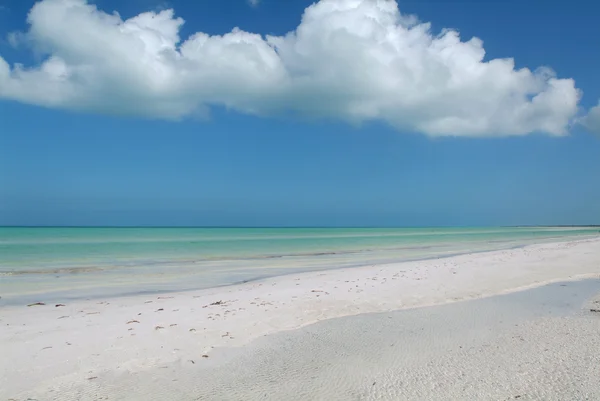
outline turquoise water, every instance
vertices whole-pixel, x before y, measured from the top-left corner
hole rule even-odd
[[[163,291],[210,287],[294,272],[428,258],[470,252],[507,248],[541,242],[554,241],[570,238],[583,238],[598,235],[598,228],[364,228],[357,229],[327,228],[240,229],[236,228],[11,228],[0,228],[0,296],[3,303],[26,297],[87,297],[124,294],[146,291]]]

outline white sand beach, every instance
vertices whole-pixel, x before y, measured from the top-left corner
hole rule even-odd
[[[421,261],[288,275],[232,286],[195,291],[52,303],[40,305],[5,306],[0,309],[0,399],[37,400],[291,399],[484,399],[552,399],[552,394],[563,400],[572,383],[579,382],[582,390],[569,399],[599,399],[600,390],[588,380],[600,377],[599,343],[600,315],[591,302],[587,314],[568,317],[550,311],[547,316],[522,311],[517,297],[502,306],[506,318],[501,322],[478,303],[460,302],[466,309],[444,310],[447,306],[413,309],[410,316],[396,312],[388,318],[392,327],[385,328],[378,313],[478,299],[537,287],[550,283],[600,278],[600,238],[596,238]],[[389,344],[393,332],[402,338],[407,360],[385,358]],[[353,315],[358,317],[332,320],[311,326],[325,333],[341,333],[313,343],[297,336],[310,336],[309,324]],[[417,327],[429,321],[430,315],[457,317],[437,320],[436,324],[423,326],[424,333],[398,333],[397,328]],[[279,371],[297,374],[287,385],[276,385]],[[578,311],[587,299],[576,291],[568,296],[579,301],[569,307]],[[302,361],[302,371],[297,364],[281,365],[282,355],[294,355],[293,361]],[[251,363],[260,347],[268,349],[256,364]],[[540,352],[562,349],[540,362]],[[315,361],[328,350],[335,353],[325,360]],[[279,393],[267,392],[265,382],[278,389]],[[364,350],[380,357],[366,358]],[[466,384],[454,385],[460,376]],[[240,387],[233,386],[235,378],[240,379]],[[529,393],[518,392],[527,384]],[[234,377],[223,372],[237,372]],[[323,363],[333,365],[324,370]]]

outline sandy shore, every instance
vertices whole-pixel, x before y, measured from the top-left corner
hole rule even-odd
[[[175,379],[182,390],[178,399],[207,399],[230,400],[321,400],[325,401],[362,400],[600,400],[600,354],[600,315],[589,310],[600,306],[600,297],[593,299],[600,291],[600,279],[558,283],[506,295],[437,306],[374,314],[367,314],[328,320],[297,330],[280,333],[260,339],[245,347],[217,349],[213,354],[221,363],[184,374],[167,372],[159,383],[153,384],[152,394],[161,394],[161,388],[174,387],[168,381]],[[138,383],[148,383],[153,371],[136,378]]]
[[[590,239],[431,260],[291,275],[234,286],[198,291],[95,300],[28,306],[7,306],[0,308],[0,350],[0,399],[73,400],[165,399],[165,394],[180,395],[166,399],[253,399],[220,396],[201,392],[202,382],[215,384],[219,380],[207,373],[239,357],[222,351],[247,344],[265,335],[300,328],[316,322],[332,318],[442,304],[506,293],[560,281],[600,277],[600,239]],[[568,339],[574,333],[557,331],[553,345],[569,344],[590,364],[596,363],[589,344]],[[379,396],[363,392],[347,399],[393,399],[393,380]],[[430,341],[446,337],[451,326],[431,326]],[[580,319],[582,329],[576,333],[588,333],[598,320]],[[490,362],[499,372],[509,366],[510,360],[501,358]],[[451,364],[444,350],[433,347],[432,351],[447,364],[448,374]],[[428,310],[437,307],[417,310],[417,319],[423,319]],[[356,356],[354,362],[360,365],[362,360],[351,348],[348,354]],[[345,380],[341,371],[327,380]],[[400,380],[396,385],[402,388],[413,382]],[[400,398],[420,395],[416,393],[398,393]],[[298,347],[288,344],[290,353],[298,352]],[[246,373],[258,369],[246,364]],[[402,322],[402,314],[389,320]],[[363,322],[371,315],[364,315],[356,322]],[[552,328],[563,327],[553,321]],[[312,377],[309,370],[302,377]],[[512,304],[512,308],[518,310],[519,304]],[[272,335],[260,341],[271,341]]]

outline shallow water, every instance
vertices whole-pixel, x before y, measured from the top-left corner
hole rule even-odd
[[[310,228],[265,229],[219,228],[5,228],[0,229],[0,303],[17,303],[43,296],[47,300],[54,298],[73,298],[120,295],[142,292],[158,292],[212,287],[260,278],[298,272],[429,258],[471,252],[511,248],[533,243],[585,238],[599,234],[597,228],[376,228],[357,229],[339,228],[316,229]]]

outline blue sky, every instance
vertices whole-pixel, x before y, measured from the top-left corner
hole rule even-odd
[[[21,225],[401,226],[446,225],[600,224],[600,140],[595,112],[600,96],[599,70],[600,29],[596,20],[600,6],[588,1],[546,2],[400,1],[399,14],[390,1],[328,0],[310,8],[301,23],[302,15],[311,2],[263,0],[254,7],[242,0],[156,2],[152,0],[95,1],[99,11],[120,13],[117,21],[101,15],[82,0],[44,0],[33,10],[34,1],[0,0],[0,54],[7,68],[0,67],[0,224]],[[459,30],[461,42],[439,38],[443,28]],[[147,11],[161,14],[162,18],[125,21]],[[197,32],[207,33],[206,40],[189,41],[187,49],[182,43]],[[225,35],[237,26],[243,31],[223,38],[208,35]],[[173,20],[179,16],[186,21],[180,28]],[[431,33],[418,27],[430,21]],[[514,57],[514,68],[502,59]],[[294,38],[282,36],[299,28]],[[477,60],[481,48],[485,49],[484,60]],[[546,65],[556,74],[537,69]],[[484,43],[468,42],[473,36]]]

